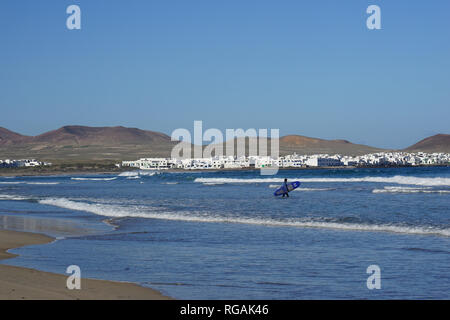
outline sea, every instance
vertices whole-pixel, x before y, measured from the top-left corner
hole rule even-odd
[[[80,266],[82,277],[132,282],[159,290],[164,294],[181,299],[450,299],[450,167],[409,167],[405,168],[368,168],[281,170],[274,176],[261,175],[258,170],[169,172],[133,171],[107,175],[73,175],[26,177],[0,177],[0,227],[49,234],[57,239],[50,244],[29,246],[11,250],[20,256],[0,263],[65,274],[69,265]],[[285,179],[301,182],[301,186],[290,193],[290,198],[275,197],[273,193]]]

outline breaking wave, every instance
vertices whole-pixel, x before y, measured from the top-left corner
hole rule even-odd
[[[387,186],[383,188],[385,189],[375,189],[371,191],[374,193],[435,193],[446,194],[450,194],[450,190],[447,190],[433,189],[430,187],[421,187],[423,188],[418,187],[414,188],[415,187],[393,187]]]
[[[313,228],[332,229],[348,231],[390,232],[403,234],[436,235],[450,237],[450,228],[439,228],[428,226],[404,226],[385,224],[365,224],[317,221],[309,219],[293,219],[279,220],[268,218],[262,218],[229,217],[200,214],[194,214],[187,212],[159,212],[149,207],[127,207],[94,203],[86,203],[62,198],[48,199],[40,200],[40,204],[50,205],[72,210],[84,211],[107,217],[134,217],[156,219],[194,222],[217,223],[229,223],[246,224],[267,226],[290,227]]]
[[[27,182],[21,181],[17,181],[11,182],[1,181],[0,184],[7,185],[22,184],[26,183]]]
[[[300,188],[302,187],[295,189],[292,191],[297,192],[306,192],[323,191],[330,191],[337,190],[334,188]]]
[[[61,183],[58,182],[26,182],[27,185],[57,185]]]
[[[72,177],[71,180],[82,181],[111,181],[117,179],[117,177],[109,178],[86,178],[76,177]]]
[[[298,188],[292,191],[310,192],[317,191],[328,191],[337,190],[334,188],[304,188],[300,187]],[[279,185],[271,185],[273,184],[269,185],[269,188],[278,188],[281,186]]]
[[[118,175],[118,177],[129,177],[146,176],[153,176],[157,174],[160,174],[160,172],[152,171],[137,170],[139,171],[129,171],[123,172]]]
[[[123,172],[117,175],[120,177],[124,177],[137,176],[140,174],[136,171],[125,171],[127,172]]]
[[[354,178],[290,178],[289,181],[314,182],[337,182],[342,183],[365,182],[390,183],[397,184],[412,185],[435,186],[450,186],[450,178],[439,177],[431,178],[408,176],[378,177],[366,176],[368,177]],[[196,178],[193,182],[202,183],[282,183],[285,178],[251,178],[247,179],[233,178]]]
[[[20,184],[33,185],[57,185],[61,183],[57,182],[31,182],[23,181],[5,182],[1,181],[0,184],[7,185],[16,185]]]
[[[140,179],[141,177],[137,175],[133,176],[128,176],[125,178],[129,180],[136,179]]]
[[[26,197],[15,195],[0,194],[0,200],[18,201],[30,200],[31,199]]]
[[[152,171],[148,171],[140,170],[139,173],[140,176],[152,176],[161,174],[161,172]]]

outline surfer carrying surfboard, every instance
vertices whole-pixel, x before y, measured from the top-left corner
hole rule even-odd
[[[283,197],[287,196],[288,198],[289,196],[288,191],[289,193],[289,191],[287,183],[287,178],[285,178],[284,181],[284,191],[285,191],[282,196]]]
[[[285,196],[289,197],[288,192],[289,192],[296,189],[297,188],[301,185],[300,181],[287,182],[287,178],[285,178],[283,183],[274,193],[275,196],[280,196],[281,194],[284,198]]]

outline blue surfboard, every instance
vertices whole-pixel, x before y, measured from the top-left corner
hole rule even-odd
[[[291,182],[287,183],[287,191],[289,192],[299,187],[301,183],[298,181],[293,181],[295,182]],[[284,184],[274,192],[274,195],[277,196],[284,194],[286,192],[286,188]]]

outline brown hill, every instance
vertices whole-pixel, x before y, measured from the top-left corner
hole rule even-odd
[[[17,143],[22,143],[29,140],[30,138],[31,137],[24,136],[14,132],[2,127],[0,127],[0,146],[4,146],[11,145]]]
[[[376,148],[364,145],[356,144],[350,142],[346,140],[328,140],[308,137],[297,135],[286,135],[288,136],[281,137],[279,142],[280,146],[280,154],[291,154],[295,152],[298,154],[331,154],[354,155],[359,155],[383,151],[383,149]]]
[[[429,153],[440,152],[450,153],[450,134],[439,134],[426,138],[411,146],[403,150],[409,152],[425,152]]]
[[[150,131],[146,131],[135,128],[126,128],[121,126],[113,127],[98,127],[76,126],[64,126],[64,127],[33,137],[30,143],[35,144],[46,144],[56,146],[68,146],[96,145],[105,146],[114,146],[126,144],[137,145],[146,145],[158,143],[165,143],[170,142],[170,137],[162,133]]]
[[[364,145],[354,144],[346,140],[328,140],[295,135],[287,135],[279,139],[279,154],[284,155],[296,153],[299,154],[331,154],[354,155],[360,155],[364,154],[384,151],[383,149],[375,148]],[[246,155],[258,153],[259,147],[259,142],[258,138],[253,137],[251,138],[245,138],[245,149]],[[236,154],[238,143],[244,143],[244,138],[236,138],[234,141],[234,149]],[[267,139],[267,154],[270,155],[271,139]],[[226,145],[224,142],[222,145],[224,153],[226,150]],[[218,144],[214,146],[220,146]]]
[[[171,141],[170,137],[162,133],[137,129],[138,128],[112,127],[67,126],[33,137],[23,136],[5,129],[0,130],[0,159],[11,158],[37,158],[41,160],[56,162],[70,160],[129,160],[151,156],[169,157],[173,146],[177,143]]]

